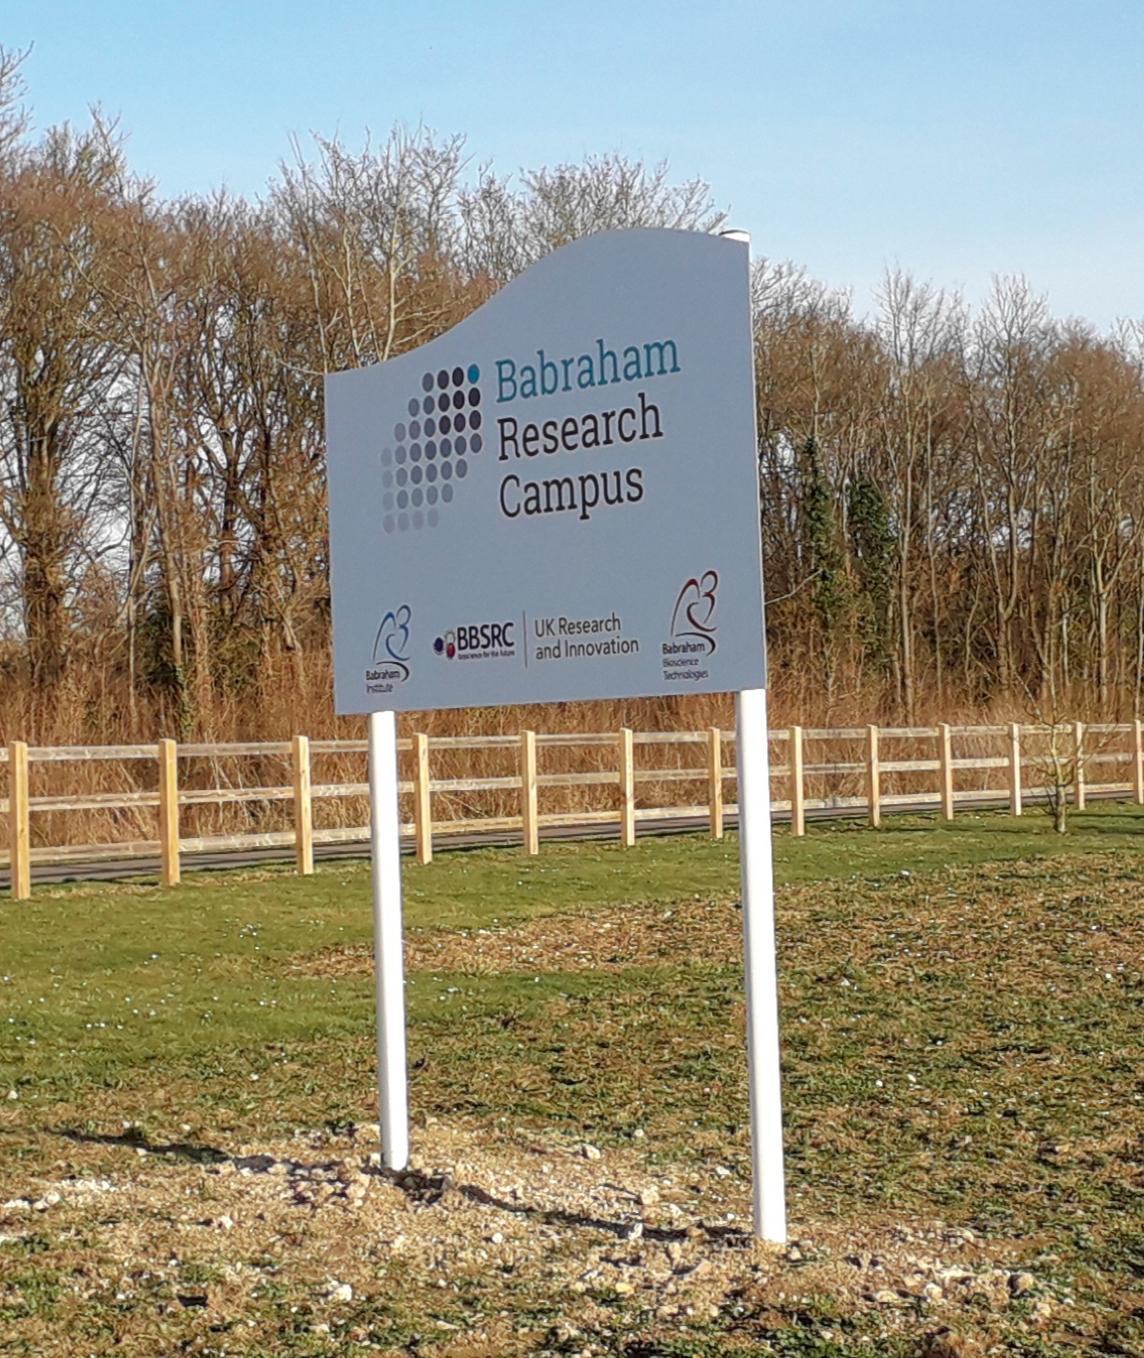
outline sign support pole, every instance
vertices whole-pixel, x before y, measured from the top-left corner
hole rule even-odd
[[[747,1043],[751,1142],[754,1234],[763,1241],[782,1243],[786,1238],[786,1222],[782,1122],[769,759],[766,690],[753,688],[736,694],[736,743],[747,1022]]]
[[[396,717],[392,710],[369,714],[369,787],[377,1040],[379,1079],[379,1117],[383,1165],[392,1170],[404,1170],[408,1161],[408,1100],[406,1067],[400,850]]]

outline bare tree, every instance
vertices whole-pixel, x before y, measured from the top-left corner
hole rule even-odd
[[[726,217],[712,205],[709,185],[698,179],[672,184],[666,162],[650,167],[618,155],[590,157],[582,163],[522,171],[515,190],[510,179],[498,177],[489,166],[482,169],[475,186],[462,189],[459,196],[460,215],[466,231],[463,259],[473,277],[485,276],[497,287],[550,251],[581,237],[606,230],[653,227],[711,232],[719,229]]]
[[[108,396],[120,369],[120,355],[98,326],[99,281],[105,258],[102,230],[118,165],[118,150],[97,132],[76,134],[67,128],[53,129],[7,180],[0,222],[0,387],[5,405],[0,431],[0,521],[18,553],[24,626],[35,684],[49,692],[62,671],[67,656],[70,591],[84,554],[99,549],[103,469],[89,438],[93,417]]]
[[[337,139],[315,138],[318,160],[310,163],[296,144],[294,163],[283,165],[272,199],[306,261],[314,313],[320,320],[320,351],[324,370],[379,361],[430,338],[452,322],[450,273],[457,229],[455,207],[464,141],[458,136],[438,143],[429,132],[396,129],[377,151],[368,143],[360,153],[352,153]]]

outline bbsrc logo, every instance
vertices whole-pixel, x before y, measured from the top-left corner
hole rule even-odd
[[[462,625],[448,630],[434,639],[433,648],[437,655],[449,659],[493,659],[514,657],[516,653],[515,623],[511,621]]]

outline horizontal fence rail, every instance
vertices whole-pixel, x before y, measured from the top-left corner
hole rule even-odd
[[[299,873],[313,873],[315,846],[367,842],[366,740],[313,740],[298,734],[292,741],[47,747],[15,741],[0,749],[7,794],[0,802],[7,825],[7,855],[0,854],[14,899],[30,896],[32,865],[158,856],[162,883],[177,885],[185,856],[256,849],[292,850]],[[541,832],[614,827],[625,847],[635,844],[639,823],[704,820],[712,837],[723,837],[725,818],[738,813],[727,784],[735,785],[734,733],[714,727],[704,731],[572,733],[432,737],[421,732],[399,741],[402,828],[421,864],[431,862],[435,848],[477,833],[517,835],[529,854],[539,853]],[[853,814],[878,827],[884,812],[933,809],[947,822],[961,808],[1000,803],[1019,816],[1028,801],[1060,798],[1083,810],[1088,795],[1129,797],[1144,804],[1144,722],[905,727],[791,728],[771,730],[773,809],[804,836],[809,813]],[[77,817],[101,830],[99,840],[73,832]],[[132,785],[106,788],[107,771]],[[325,770],[325,781],[314,780],[315,762]]]

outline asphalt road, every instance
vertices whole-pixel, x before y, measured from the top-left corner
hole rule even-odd
[[[32,885],[158,877],[160,864],[157,856],[32,865]],[[183,855],[183,870],[231,869],[292,861],[293,853],[289,846]],[[618,831],[614,825],[588,824],[540,828],[541,842],[594,841],[615,839]],[[520,832],[500,831],[450,835],[438,842],[439,851],[482,847],[519,846]],[[639,837],[698,832],[707,829],[707,817],[685,817],[639,821],[637,831]],[[350,843],[315,845],[314,854],[316,862],[368,858],[368,841]],[[806,820],[866,819],[863,807],[807,808]],[[882,810],[887,819],[903,814],[934,813],[933,801],[904,804]],[[1004,809],[1009,805],[1007,795],[975,803],[968,810]],[[1089,799],[1123,798],[1124,793],[1089,788]],[[0,871],[0,891],[6,892],[10,883],[7,869]],[[773,814],[774,823],[788,823],[790,814],[782,810]],[[402,838],[402,853],[413,853],[412,836]],[[737,826],[737,817],[728,814],[724,823],[730,830]],[[1028,794],[1025,799],[1027,805],[1044,799]]]

